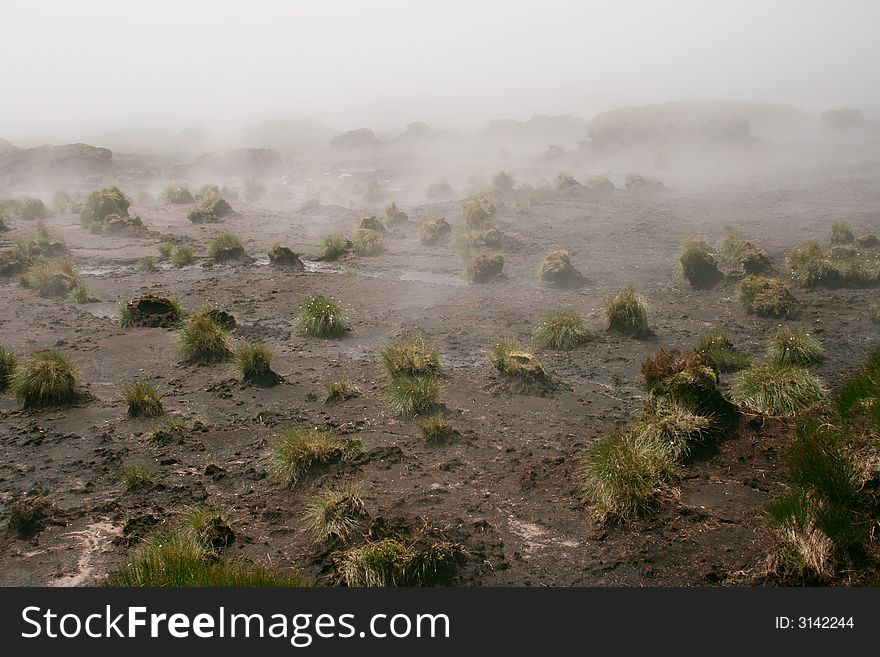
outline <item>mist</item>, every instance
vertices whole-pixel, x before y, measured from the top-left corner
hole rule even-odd
[[[338,131],[368,126],[377,131],[395,131],[415,120],[454,130],[474,130],[497,118],[525,119],[535,114],[589,117],[601,111],[625,105],[691,100],[736,100],[794,105],[813,115],[834,107],[856,107],[872,118],[880,112],[880,42],[876,37],[880,5],[869,0],[829,1],[647,2],[470,2],[422,3],[387,0],[371,2],[236,2],[186,3],[150,0],[111,4],[97,1],[35,3],[16,0],[4,3],[4,38],[0,40],[1,136],[22,145],[84,141],[122,131],[142,133],[144,142],[194,126],[224,133],[267,119],[316,119]]]

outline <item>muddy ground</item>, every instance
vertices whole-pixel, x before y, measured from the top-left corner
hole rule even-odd
[[[352,231],[360,213],[381,208],[325,206],[301,212],[300,203],[232,203],[238,213],[219,224],[192,226],[183,205],[132,205],[150,232],[138,237],[92,236],[72,213],[55,215],[46,222],[66,238],[74,263],[103,302],[84,305],[40,297],[9,279],[0,279],[0,344],[20,354],[55,345],[69,351],[83,372],[89,398],[72,408],[21,411],[8,393],[0,397],[0,585],[80,585],[93,583],[123,562],[131,545],[182,505],[200,503],[225,509],[238,537],[229,550],[273,567],[296,569],[318,583],[329,570],[328,550],[314,548],[301,524],[304,500],[323,484],[353,477],[364,482],[368,513],[417,528],[425,521],[465,547],[467,557],[454,583],[464,585],[749,585],[765,583],[763,562],[771,544],[760,518],[763,505],[783,488],[786,432],[778,426],[749,426],[697,452],[681,470],[680,493],[665,500],[656,515],[628,526],[601,525],[579,498],[575,476],[579,458],[595,439],[634,420],[646,398],[639,372],[643,359],[661,347],[690,348],[705,331],[724,327],[738,346],[758,355],[779,321],[748,316],[736,300],[735,281],[728,278],[709,291],[694,291],[676,273],[676,255],[686,234],[699,233],[716,243],[730,224],[769,252],[778,270],[787,273],[783,254],[796,243],[816,239],[827,245],[831,221],[848,221],[858,232],[880,232],[880,167],[866,165],[855,168],[817,168],[809,175],[691,184],[683,180],[658,193],[553,191],[538,195],[526,210],[511,199],[494,220],[504,234],[505,278],[486,285],[468,285],[461,276],[461,259],[452,248],[421,246],[415,225],[388,239],[385,255],[326,264],[312,261],[321,235]],[[610,292],[633,284],[654,307],[655,338],[639,341],[605,333],[597,341],[570,353],[537,352],[556,387],[543,397],[499,391],[484,356],[494,340],[505,336],[527,343],[536,320],[547,310],[563,307],[580,311],[602,330],[601,302]],[[274,368],[286,381],[273,388],[245,387],[230,365],[197,367],[180,363],[174,330],[118,328],[118,305],[139,294],[160,291],[178,294],[190,310],[212,301],[236,316],[235,341],[265,341],[275,352]],[[421,327],[441,351],[445,370],[442,399],[459,434],[444,445],[425,444],[414,422],[393,417],[385,403],[375,352],[383,342],[409,325]],[[816,371],[834,388],[880,341],[866,310],[877,290],[808,290],[794,285],[803,310],[790,324],[807,326],[822,338],[829,357]],[[267,476],[267,443],[280,428],[297,422],[363,432],[369,451],[352,463],[328,467],[290,488]],[[129,420],[120,398],[123,386],[137,375],[154,379],[166,396],[166,410],[205,421],[179,444],[159,446],[146,439],[149,429],[162,420]],[[292,332],[297,303],[312,293],[330,294],[344,303],[353,327],[347,338],[329,341],[299,337]],[[35,537],[24,539],[6,529],[11,501],[33,490],[46,494],[58,508],[54,521]],[[542,285],[535,274],[546,251],[565,246],[588,281],[578,290],[558,290]],[[134,264],[169,237],[189,243],[201,257],[194,266],[142,274]],[[224,231],[240,235],[254,263],[206,266],[204,254],[212,237]],[[411,221],[441,214],[460,227],[459,201],[427,204],[398,180]],[[280,240],[304,255],[304,273],[289,273],[269,265],[265,253]],[[125,493],[116,478],[127,465],[149,465],[156,470],[156,484],[145,490]],[[325,405],[323,384],[341,378],[357,384],[363,396],[335,405]],[[14,218],[0,240],[4,248],[34,225]]]

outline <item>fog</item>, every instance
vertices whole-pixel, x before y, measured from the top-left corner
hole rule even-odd
[[[476,129],[491,119],[566,114],[583,118],[623,105],[686,100],[735,100],[792,104],[814,115],[833,107],[857,107],[874,119],[880,111],[880,41],[876,37],[880,4],[869,0],[828,1],[776,0],[633,2],[546,0],[542,2],[413,2],[391,0],[315,2],[229,1],[186,3],[157,0],[118,3],[8,0],[4,2],[0,76],[0,136],[22,145],[83,141],[120,131],[171,133],[193,126],[232,131],[261,120],[314,118],[338,131],[366,126],[378,131],[394,131],[415,120],[454,130]]]

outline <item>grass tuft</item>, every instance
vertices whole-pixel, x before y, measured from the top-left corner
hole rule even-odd
[[[533,332],[534,344],[540,348],[565,351],[577,348],[593,340],[597,337],[595,332],[587,326],[583,317],[574,311],[562,310],[554,310],[543,316],[536,325]]]
[[[418,419],[416,423],[424,439],[430,443],[437,443],[445,441],[449,439],[455,435],[455,430],[451,422],[441,413],[435,413],[433,414],[424,416]]]
[[[50,349],[33,353],[14,369],[10,387],[15,399],[26,408],[35,408],[60,405],[72,402],[76,397],[76,389],[82,375],[71,359],[60,351]]]
[[[363,491],[361,483],[355,482],[341,487],[324,490],[313,496],[306,503],[306,509],[303,520],[307,532],[318,542],[333,539],[346,542],[361,524],[366,516],[363,498]]]
[[[379,349],[380,364],[389,378],[395,378],[402,375],[411,376],[432,376],[439,375],[442,371],[439,354],[436,349],[427,339],[423,332],[417,329],[411,329],[392,339]]]
[[[14,372],[18,363],[18,357],[12,352],[0,346],[0,392],[6,391],[10,384]]]
[[[245,251],[239,238],[231,234],[227,233],[220,235],[213,240],[209,246],[208,251],[208,256],[212,259],[218,262],[234,260],[240,260],[246,256]]]
[[[245,382],[260,385],[271,385],[277,383],[279,379],[278,375],[270,368],[273,356],[272,351],[263,343],[257,344],[240,346],[235,352],[234,361],[236,369],[241,373]]]
[[[843,222],[836,222],[832,224],[831,243],[834,244],[849,244],[855,242],[855,237],[849,225]]]
[[[731,382],[730,397],[733,402],[741,406],[746,413],[758,416],[790,418],[814,408],[826,406],[829,402],[828,392],[823,382],[804,368],[796,366],[781,366],[770,364],[759,364],[739,372]]]
[[[380,255],[384,250],[384,241],[381,234],[376,230],[368,228],[360,228],[355,231],[352,241],[352,248],[355,255],[362,257],[370,257]]]
[[[431,218],[422,223],[419,228],[421,241],[423,245],[432,246],[440,244],[448,240],[452,232],[452,228],[445,218]]]
[[[369,540],[360,546],[350,548],[334,556],[334,564],[339,582],[350,587],[376,587],[429,585],[451,573],[457,565],[463,551],[461,546],[444,541],[428,542],[418,539],[414,540],[396,536],[390,536],[380,539]]]
[[[123,391],[122,402],[128,406],[128,417],[156,417],[164,414],[164,406],[163,399],[155,384],[143,379],[136,379],[126,385]]]
[[[802,328],[791,329],[785,328],[779,328],[771,334],[767,346],[767,360],[774,365],[786,365],[807,366],[816,364],[825,360],[825,352],[819,340]]]
[[[699,289],[708,289],[714,286],[723,276],[718,268],[716,260],[705,241],[697,237],[692,236],[686,240],[679,257],[679,264],[682,275],[689,282],[692,287]]]
[[[178,348],[183,358],[188,362],[204,365],[227,361],[232,357],[233,353],[227,330],[220,326],[209,314],[195,314],[184,321],[181,327],[178,340]]]
[[[748,367],[751,363],[751,355],[736,349],[727,333],[722,330],[715,330],[701,336],[696,347],[696,351],[708,357],[713,363],[719,372],[727,372],[736,371]]]
[[[336,437],[330,430],[299,426],[283,430],[270,446],[270,469],[275,477],[286,484],[294,484],[314,468],[334,462],[348,460],[364,452],[365,448],[364,441],[360,435]]]
[[[326,237],[320,243],[319,248],[318,259],[325,261],[335,261],[346,255],[352,247],[351,243],[343,236],[334,234]]]
[[[331,404],[345,401],[360,396],[360,391],[346,380],[328,382],[324,387],[326,393],[325,404]]]
[[[179,245],[174,251],[171,257],[172,265],[178,269],[191,264],[195,261],[195,255],[192,249],[185,245]]]
[[[299,307],[299,311],[295,322],[297,331],[301,335],[324,338],[337,338],[342,336],[350,330],[349,325],[342,305],[333,298],[320,295],[315,295],[306,299]]]
[[[787,318],[794,315],[799,304],[787,284],[779,280],[763,276],[747,275],[741,280],[738,290],[739,300],[747,311],[762,317]]]
[[[155,479],[155,472],[150,468],[143,466],[129,466],[122,469],[119,475],[119,481],[125,490],[131,491],[146,488],[152,485]]]
[[[389,406],[395,413],[404,417],[413,417],[429,413],[436,408],[442,385],[436,376],[414,376],[402,375],[391,380],[386,387],[386,395]]]
[[[651,334],[650,325],[651,311],[646,299],[630,286],[619,291],[614,295],[606,300],[603,311],[609,330],[637,338],[645,337]]]

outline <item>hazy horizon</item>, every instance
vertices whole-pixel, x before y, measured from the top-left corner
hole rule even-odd
[[[275,1],[190,3],[132,1],[113,5],[96,1],[30,3],[16,0],[4,4],[6,29],[0,48],[4,63],[0,77],[7,101],[0,108],[0,137],[12,140],[78,141],[89,135],[126,131],[176,132],[195,125],[228,132],[262,120],[312,118],[340,131],[360,127],[394,131],[417,119],[438,127],[468,131],[492,119],[565,114],[584,118],[624,105],[693,100],[765,102],[792,105],[814,114],[836,107],[856,107],[872,118],[880,114],[880,42],[874,33],[880,21],[880,4],[868,0],[830,1],[647,2],[451,2],[434,5],[394,0],[284,3]]]

